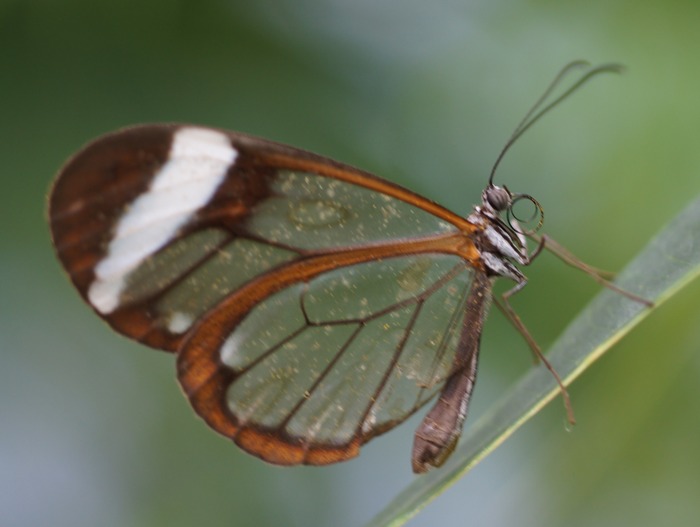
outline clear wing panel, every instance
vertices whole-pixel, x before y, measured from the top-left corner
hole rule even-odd
[[[422,304],[419,315],[411,329],[410,335],[405,344],[403,351],[381,393],[377,398],[364,424],[366,430],[376,427],[380,428],[394,422],[403,420],[406,408],[413,407],[417,408],[429,401],[442,386],[444,381],[450,373],[455,351],[459,343],[464,315],[464,307],[470,284],[469,274],[461,273],[445,284]]]
[[[222,362],[233,370],[234,378],[227,391],[227,404],[240,426],[261,427],[310,444],[346,444],[359,435],[369,437],[400,422],[431,398],[448,374],[459,338],[465,300],[473,273],[460,258],[448,255],[430,254],[397,257],[350,266],[325,273],[306,283],[284,289],[256,306],[227,338],[221,350]]]
[[[356,319],[371,316],[394,306],[399,302],[414,300],[434,284],[460,260],[456,257],[429,255],[417,255],[413,256],[393,258],[340,269],[326,273],[311,282],[307,292],[303,298],[303,305],[310,320]]]
[[[323,250],[452,231],[455,227],[412,205],[363,187],[319,175],[281,171],[270,178],[270,196],[259,201],[250,215],[233,231],[220,227],[197,230],[177,236],[160,250],[146,257],[131,271],[115,270],[126,275],[119,291],[118,306],[123,307],[148,305],[148,317],[152,331],[166,330],[170,335],[184,335],[196,320],[225,297],[255,277],[283,263],[298,259],[305,250]],[[352,311],[358,316],[375,311],[383,303],[409,297],[439,270],[428,257],[417,257],[399,269],[389,266],[374,273],[364,272],[362,277],[354,279],[355,269],[347,269],[340,275],[321,280],[305,297],[310,316],[316,316],[317,305],[321,305],[323,316],[328,315],[323,289],[336,291],[336,309],[339,318],[350,316],[350,306],[343,305],[343,298],[350,298],[337,282],[346,280],[343,273],[348,272],[354,289],[366,291]],[[168,215],[152,219],[123,238],[135,247],[135,236],[150,240],[151,232],[161,230],[161,223],[169,221]],[[388,277],[396,285],[391,293],[377,286]],[[101,294],[108,295],[114,290],[106,287]],[[380,290],[381,298],[374,298]]]
[[[210,257],[227,238],[225,231],[214,229],[207,229],[178,240],[166,247],[155,255],[146,259],[126,277],[126,284],[120,298],[120,305],[131,305],[168,288],[181,276],[189,272],[199,261]]]
[[[285,340],[274,348],[274,352],[262,355],[240,380],[232,385],[228,393],[229,405],[243,424],[251,419],[264,426],[277,427],[283,424],[305,398],[309,397],[316,381],[337,355],[353,329],[347,326],[316,326]]]
[[[338,355],[332,368],[326,372],[297,411],[291,417],[285,430],[294,437],[301,437],[311,442],[344,444],[350,442],[358,430],[358,424],[363,421],[374,399],[381,389],[385,376],[392,368],[397,355],[401,353],[401,342],[405,337],[413,309],[403,308],[372,320],[356,330],[347,341],[346,347]]]
[[[342,246],[355,245],[408,237],[414,237],[455,231],[454,226],[410,204],[361,186],[315,174],[285,171],[279,171],[271,182],[271,196],[257,204],[253,213],[246,223],[246,230],[267,240],[300,249],[325,249]]]
[[[242,371],[265,354],[270,353],[302,331],[306,329],[306,321],[302,311],[297,308],[300,296],[304,289],[304,285],[296,285],[285,289],[267,298],[265,302],[258,304],[237,327],[235,331],[225,340],[221,349],[221,361],[234,371]]]
[[[49,198],[49,216],[54,244],[62,262],[82,296],[115,330],[156,348],[177,352],[195,321],[226,296],[282,263],[350,247],[360,248],[455,232],[467,228],[457,216],[411,193],[356,170],[312,154],[234,132],[179,125],[143,125],[108,134],[87,145],[63,167]],[[305,167],[297,171],[289,167]]]
[[[233,238],[224,231],[217,229],[207,229],[181,238],[148,258],[128,276],[120,300],[121,305],[131,305],[147,299],[151,300],[151,315],[154,326],[167,328],[171,333],[181,334],[187,331],[195,320],[229,294],[254,277],[297,256],[296,254],[280,248],[242,238]]]

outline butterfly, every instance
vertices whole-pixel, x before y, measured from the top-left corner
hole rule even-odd
[[[416,431],[412,461],[415,473],[443,463],[458,441],[475,381],[481,332],[497,277],[515,282],[498,304],[551,370],[507,300],[528,282],[519,267],[529,265],[544,247],[569,258],[554,242],[521,228],[513,206],[522,199],[533,205],[540,226],[543,210],[535,199],[492,183],[496,165],[513,141],[558,102],[595,73],[618,70],[614,64],[592,68],[562,96],[543,108],[543,102],[565,74],[583,63],[567,65],[521,123],[500,155],[479,203],[466,219],[415,193],[363,171],[305,151],[239,133],[192,125],[154,124],[131,127],[100,137],[75,154],[61,169],[50,192],[48,217],[56,253],[82,297],[114,330],[145,345],[177,354],[177,378],[196,413],[210,426],[248,452],[276,465],[336,463],[356,456],[364,443],[401,423],[436,397],[436,402]],[[527,238],[536,239],[537,247],[530,253]],[[557,377],[568,408],[565,389]]]

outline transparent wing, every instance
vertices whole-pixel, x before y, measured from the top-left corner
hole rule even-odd
[[[365,262],[325,271],[303,281],[293,283],[259,300],[253,307],[238,308],[247,302],[245,292],[222,303],[194,329],[178,358],[179,378],[196,411],[212,426],[251,453],[276,464],[325,464],[356,456],[362,443],[404,421],[438,392],[451,369],[464,318],[464,306],[474,272],[459,256],[440,254],[416,254]]]
[[[83,298],[118,331],[153,347],[178,352],[178,377],[198,413],[214,428],[249,451],[274,463],[328,463],[356,455],[361,444],[405,420],[439,390],[451,368],[463,321],[464,303],[479,256],[471,235],[477,227],[426,199],[366,173],[310,153],[232,132],[177,125],[147,125],[110,134],[85,147],[62,168],[49,198],[49,219],[57,253]]]
[[[196,322],[221,301],[264,274],[320,254],[331,254],[357,248],[394,244],[393,254],[403,252],[396,247],[405,241],[453,236],[472,227],[454,214],[406,190],[355,169],[309,153],[240,134],[203,128],[172,125],[149,125],[121,131],[101,138],[84,148],[62,168],[50,195],[49,216],[56,252],[82,296],[117,331],[154,347],[176,351]]]

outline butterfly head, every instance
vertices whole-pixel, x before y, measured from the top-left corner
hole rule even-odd
[[[506,210],[511,206],[513,199],[513,195],[506,186],[500,187],[491,183],[484,190],[482,194],[482,206],[486,209],[498,214]]]
[[[501,213],[505,212],[508,225],[517,233],[526,235],[533,234],[542,227],[544,218],[543,208],[535,198],[526,194],[513,194],[506,186],[500,187],[490,182],[482,193],[482,210],[497,218]],[[522,215],[522,212],[514,210],[516,205],[522,200],[527,200],[534,208],[533,212],[528,216]],[[527,228],[523,226],[535,223],[534,228]]]

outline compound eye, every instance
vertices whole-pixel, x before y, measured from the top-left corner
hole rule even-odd
[[[499,212],[508,209],[511,203],[511,194],[505,189],[500,187],[492,186],[485,190],[485,198],[488,203],[494,210]]]

